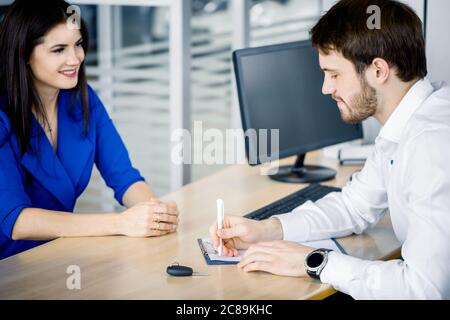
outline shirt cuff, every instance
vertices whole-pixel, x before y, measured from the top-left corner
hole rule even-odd
[[[271,216],[277,218],[280,222],[282,226],[283,234],[283,240],[287,240],[291,241],[300,242],[308,241],[309,237],[309,229],[310,231],[309,225],[305,217],[305,215],[293,212],[284,214]]]
[[[347,293],[351,282],[352,281],[360,278],[360,274],[365,268],[370,261],[363,260],[340,253],[335,251],[331,251],[328,255],[328,259],[327,263],[325,267],[322,271],[320,277],[321,282],[332,285],[335,288],[340,291]]]

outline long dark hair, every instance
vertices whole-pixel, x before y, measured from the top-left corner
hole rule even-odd
[[[0,26],[0,95],[6,95],[6,106],[5,111],[11,123],[12,128],[17,137],[22,155],[29,149],[32,120],[32,107],[35,108],[36,116],[44,123],[48,123],[43,105],[32,80],[32,72],[28,64],[33,48],[41,43],[44,35],[58,24],[66,22],[73,12],[67,10],[70,5],[62,0],[29,1],[23,0],[16,0],[9,8]],[[84,127],[86,132],[89,116],[89,110],[86,75],[83,62],[79,69],[77,86],[71,89],[72,109],[77,98],[82,102]],[[82,47],[86,55],[88,47],[88,34],[85,22],[80,18],[80,32],[83,38]]]

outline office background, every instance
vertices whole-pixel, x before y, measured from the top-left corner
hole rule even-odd
[[[192,128],[195,121],[202,121],[203,129],[216,128],[224,132],[228,128],[240,128],[240,121],[232,74],[231,51],[239,48],[307,39],[309,30],[323,12],[333,4],[334,0],[89,0],[70,1],[70,3],[80,5],[82,18],[88,23],[91,40],[87,61],[87,71],[89,82],[99,93],[126,144],[134,164],[153,187],[157,195],[162,195],[188,182],[197,180],[221,169],[225,165],[175,165],[170,160],[171,144],[170,140],[171,132],[177,128]],[[444,80],[450,83],[450,63],[446,59],[450,54],[450,44],[447,33],[450,28],[450,2],[446,0],[409,0],[405,2],[412,6],[426,24],[427,51],[429,68],[429,78],[433,81]],[[111,193],[95,169],[88,188],[78,202],[76,211],[109,211],[118,209]],[[0,0],[0,17],[12,1]],[[193,153],[202,154],[201,144],[195,139]],[[378,129],[367,122],[366,132],[374,133]],[[243,150],[239,150],[239,160],[244,160]]]

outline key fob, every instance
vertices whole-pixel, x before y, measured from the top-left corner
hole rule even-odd
[[[167,267],[167,273],[173,276],[191,276],[193,273],[193,269],[189,267],[180,265],[172,265]]]

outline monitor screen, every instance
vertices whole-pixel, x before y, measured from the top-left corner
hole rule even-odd
[[[349,125],[342,120],[336,103],[331,97],[322,94],[322,87],[324,74],[320,67],[318,57],[318,51],[310,45],[310,41],[300,41],[291,43],[238,50],[233,53],[233,58],[243,126],[244,131],[255,129],[257,133],[261,129],[279,129],[279,157],[282,158],[294,155],[298,155],[327,146],[343,142],[362,138],[362,130],[361,125]],[[257,147],[257,141],[251,138],[246,140],[246,153],[249,158],[249,149],[253,143],[253,150]],[[258,154],[257,164],[264,162]],[[266,149],[270,151],[270,144]]]

